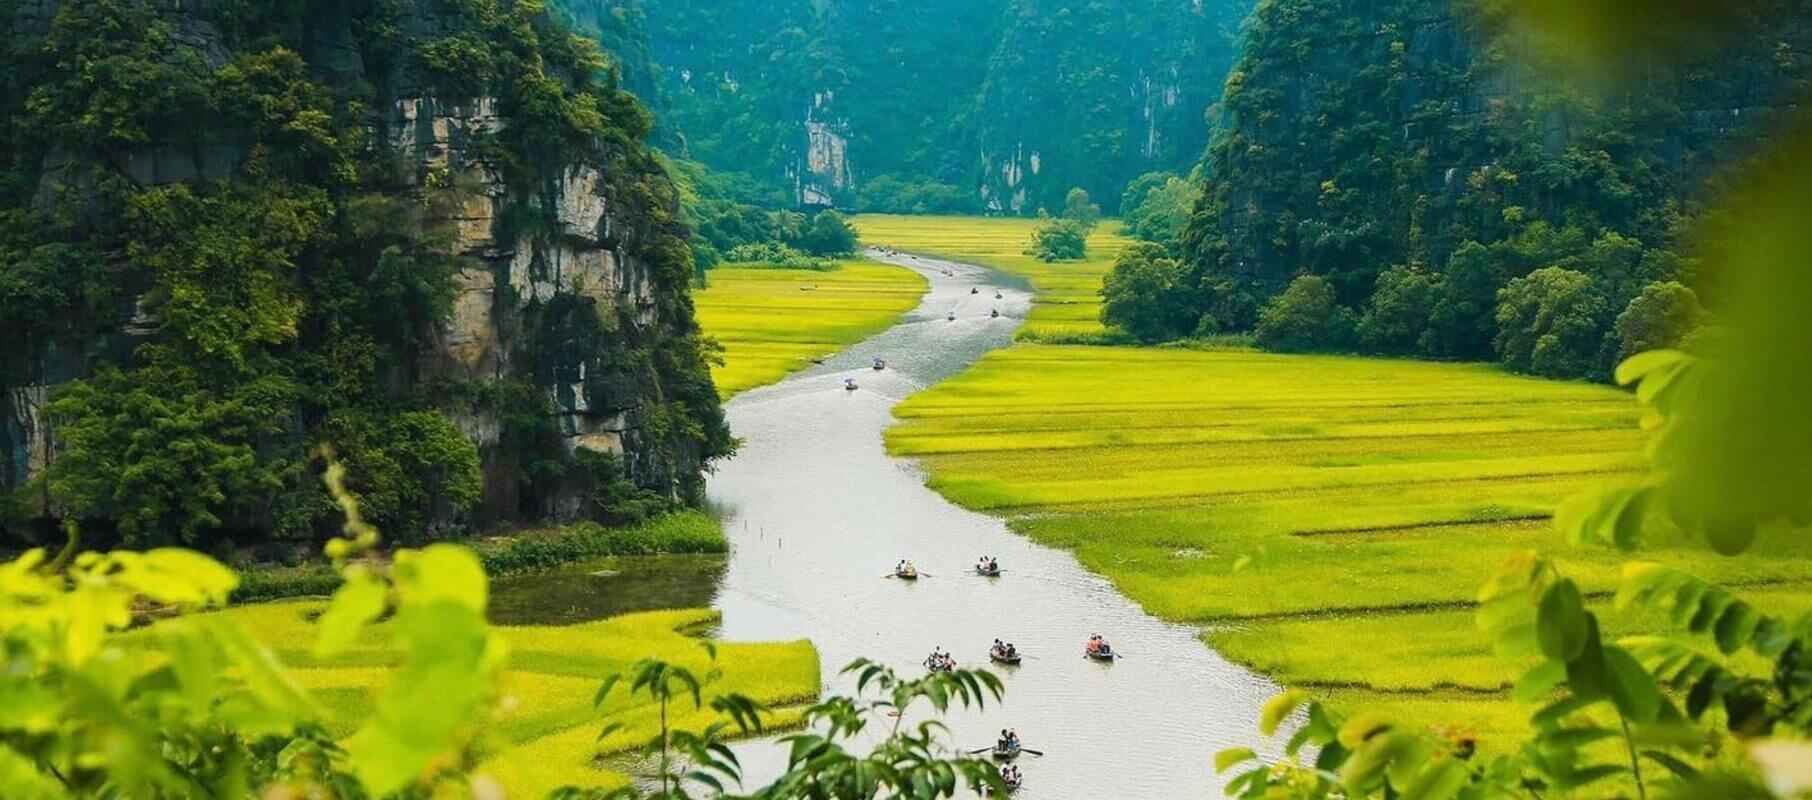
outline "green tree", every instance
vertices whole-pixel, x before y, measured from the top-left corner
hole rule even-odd
[[[1438,285],[1429,314],[1429,326],[1418,346],[1424,354],[1440,357],[1483,359],[1493,356],[1492,342],[1495,329],[1495,311],[1500,281],[1489,250],[1477,242],[1468,241],[1453,254]]]
[[[1371,303],[1360,319],[1358,329],[1359,340],[1367,349],[1391,353],[1415,353],[1428,332],[1432,310],[1441,287],[1441,279],[1417,268],[1398,266],[1380,273],[1377,287],[1371,297]]]
[[[1074,187],[1066,195],[1062,218],[1079,224],[1085,232],[1092,229],[1102,216],[1100,206],[1092,202],[1087,191],[1079,187]]]
[[[1332,285],[1323,277],[1306,275],[1295,278],[1287,288],[1264,306],[1254,330],[1255,340],[1260,346],[1270,350],[1285,352],[1299,352],[1336,349],[1347,346],[1352,340],[1354,322],[1350,310],[1337,305]]]
[[[1104,325],[1119,327],[1146,344],[1183,337],[1198,326],[1193,302],[1184,289],[1185,273],[1181,264],[1168,256],[1164,248],[1150,243],[1138,243],[1121,250],[1099,293],[1103,300],[1100,314]]]
[[[818,256],[840,256],[854,254],[859,246],[857,231],[839,214],[831,209],[818,213],[801,233],[795,244],[803,251]]]
[[[1151,188],[1133,205],[1123,207],[1122,218],[1126,231],[1137,238],[1161,244],[1174,251],[1180,248],[1182,234],[1202,194],[1199,185],[1169,175],[1162,184]]]
[[[1651,350],[1674,348],[1703,321],[1705,314],[1695,291],[1677,282],[1670,281],[1650,283],[1632,300],[1616,318],[1606,344],[1613,351],[1614,363],[1619,363],[1639,353]]]
[[[1548,267],[1512,281],[1500,291],[1496,319],[1499,331],[1493,344],[1503,362],[1512,370],[1550,377],[1582,377],[1592,374],[1597,365],[1597,355],[1608,308],[1605,297],[1589,275],[1557,267]]]
[[[1034,230],[1026,253],[1046,262],[1081,260],[1086,257],[1088,229],[1076,220],[1045,217]]]

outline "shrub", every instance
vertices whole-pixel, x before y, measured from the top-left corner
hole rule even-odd
[[[858,233],[842,216],[833,210],[826,210],[816,215],[808,226],[803,229],[797,239],[791,243],[794,247],[816,256],[849,255],[855,253],[859,246]]]
[[[1336,305],[1333,287],[1326,279],[1319,276],[1298,276],[1285,290],[1265,305],[1254,332],[1254,340],[1259,346],[1269,350],[1284,352],[1300,352],[1337,349],[1350,344],[1355,324],[1351,310]]]

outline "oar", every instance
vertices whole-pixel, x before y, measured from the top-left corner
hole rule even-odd
[[[995,748],[992,747],[983,747],[985,748],[974,749],[967,751],[970,754],[978,754],[990,752]]]
[[[1032,755],[1041,757],[1045,755],[1045,753],[1039,750],[1032,749],[1027,747],[1021,746],[1019,750]]]

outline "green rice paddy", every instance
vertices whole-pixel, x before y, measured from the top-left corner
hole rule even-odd
[[[713,669],[707,653],[690,634],[716,623],[716,613],[705,609],[640,613],[570,626],[510,626],[501,628],[510,645],[510,667],[503,680],[502,715],[491,727],[491,750],[481,770],[499,779],[512,797],[540,797],[563,785],[614,787],[626,784],[628,777],[599,764],[599,757],[634,749],[658,735],[658,707],[618,689],[598,712],[591,701],[604,676],[624,670],[640,658],[655,657],[688,667],[702,678]],[[329,711],[328,729],[337,735],[349,734],[373,707],[373,698],[387,679],[394,657],[379,626],[366,631],[359,645],[329,660],[316,660],[310,651],[317,635],[312,619],[327,604],[319,600],[245,605],[220,612],[266,643]],[[780,728],[798,722],[799,704],[815,700],[820,686],[819,658],[809,642],[769,644],[719,643],[717,666],[723,671],[706,682],[704,712],[694,712],[689,699],[673,706],[675,726],[698,731],[717,718],[708,700],[723,693],[739,692],[771,706],[784,707],[766,721]],[[607,722],[621,722],[626,727],[601,740],[596,737]]]
[[[1046,263],[1025,254],[1037,219],[924,216],[862,215],[852,219],[864,243],[993,267],[1028,280],[1035,293],[1034,305],[1021,336],[1043,338],[1101,334],[1104,330],[1099,320],[1100,299],[1098,293],[1104,275],[1111,269],[1115,256],[1130,240],[1121,235],[1119,222],[1103,221],[1089,238],[1086,261]]]
[[[714,381],[725,399],[745,390],[777,381],[793,371],[890,326],[898,317],[916,306],[928,283],[912,270],[866,261],[843,261],[829,271],[723,266],[708,272],[708,287],[694,292],[698,319],[705,332],[724,346],[724,363],[712,369]]]
[[[1206,639],[1223,653],[1291,685],[1319,688],[1345,705],[1384,706],[1430,720],[1465,721],[1483,735],[1515,732],[1528,714],[1507,698],[1519,666],[1498,660],[1472,624],[1470,606],[1482,582],[1513,554],[1534,548],[1546,551],[1588,591],[1608,593],[1616,586],[1622,554],[1570,547],[1553,530],[1549,515],[1564,497],[1642,466],[1636,404],[1612,387],[1514,377],[1490,366],[1228,351],[1021,344],[986,356],[971,370],[902,402],[886,439],[891,453],[919,458],[933,487],[960,504],[1006,516],[1014,528],[1046,544],[1067,548],[1153,614],[1202,627]],[[1712,558],[1704,548],[1670,540],[1649,542],[1639,557],[1684,566],[1709,579],[1748,586],[1763,607],[1786,608],[1806,596],[1808,546],[1783,533],[1738,559]],[[1650,629],[1642,620],[1614,620],[1613,633]]]

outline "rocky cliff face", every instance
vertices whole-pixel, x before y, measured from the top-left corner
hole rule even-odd
[[[300,52],[311,91],[344,99],[336,142],[370,142],[345,153],[360,182],[336,189],[342,195],[385,199],[379,206],[427,209],[412,225],[451,233],[443,246],[406,241],[387,250],[349,240],[321,241],[292,255],[298,269],[284,277],[304,311],[295,341],[271,353],[282,373],[307,376],[338,347],[344,324],[321,308],[375,301],[325,294],[335,268],[376,283],[399,250],[453,256],[444,307],[380,307],[371,333],[353,333],[379,357],[360,373],[376,377],[356,400],[364,417],[425,404],[444,416],[477,447],[482,475],[482,500],[456,517],[425,520],[431,527],[597,516],[604,482],[624,480],[652,496],[679,501],[697,497],[704,462],[727,449],[728,437],[699,347],[686,284],[690,269],[671,185],[636,138],[639,111],[625,94],[602,96],[603,125],[628,124],[627,131],[562,131],[558,121],[531,119],[523,98],[478,91],[493,81],[458,84],[460,75],[437,64],[447,44],[503,36],[464,28],[481,24],[424,2],[371,13],[323,3],[292,18],[219,16],[256,11],[198,4],[117,3],[155,29],[149,43],[198,83],[232,79],[246,71],[247,43],[275,38]],[[36,514],[61,512],[37,478],[59,457],[60,439],[46,405],[60,385],[135,362],[134,346],[172,336],[155,311],[170,300],[120,242],[117,291],[105,304],[115,310],[71,326],[45,325],[26,331],[0,364],[0,490],[34,486]],[[180,183],[208,193],[270,180],[263,150],[230,120],[201,118],[100,159],[90,150],[46,146],[9,152],[14,175],[28,176],[36,185],[5,200],[18,215],[51,214],[99,177],[125,176],[137,192]],[[286,432],[254,446],[285,457],[355,411],[309,395],[306,385]],[[81,30],[54,0],[30,0],[9,11],[19,72],[57,24]],[[541,40],[558,42],[565,32],[544,16],[512,21]],[[335,209],[335,230],[357,229],[361,208],[346,201]],[[264,512],[228,514],[228,526],[257,528],[272,524]],[[100,211],[111,201],[97,194],[76,204]],[[283,492],[311,492],[306,476]],[[10,269],[13,250],[0,250],[0,270]],[[530,76],[557,91],[560,77]],[[125,36],[120,51],[146,44]],[[498,74],[495,86],[523,86]]]
[[[1741,157],[1780,109],[1801,96],[1812,71],[1812,18],[1803,2],[1785,2],[1741,44],[1686,62],[1637,65],[1641,79],[1611,92],[1579,80],[1520,29],[1464,3],[1272,1],[1255,10],[1223,99],[1224,131],[1209,153],[1208,215],[1199,215],[1191,233],[1197,265],[1207,273],[1254,279],[1272,291],[1302,271],[1333,276],[1347,302],[1368,295],[1379,266],[1398,262],[1439,266],[1465,240],[1490,243],[1513,236],[1531,221],[1590,232],[1614,231],[1654,246],[1667,242],[1667,216],[1684,207],[1713,167]]]
[[[1218,95],[1247,0],[1140,0],[1130,3],[1079,3],[1048,0],[851,0],[760,2],[749,0],[673,0],[645,8],[652,58],[660,67],[662,92],[687,153],[715,168],[782,180],[802,205],[852,205],[866,182],[884,176],[907,183],[929,181],[961,187],[979,209],[1028,214],[1040,206],[1059,207],[1066,190],[1079,184],[1110,204],[1129,179],[1149,170],[1188,170],[1209,138],[1204,113]]]

